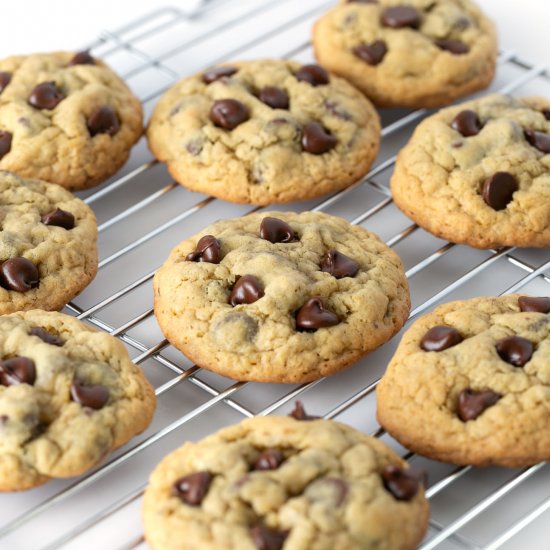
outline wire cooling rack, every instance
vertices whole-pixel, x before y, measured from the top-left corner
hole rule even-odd
[[[93,284],[66,309],[80,319],[121,339],[157,390],[158,410],[151,428],[112,455],[102,466],[77,479],[53,481],[28,493],[1,495],[0,549],[104,548],[109,549],[144,548],[139,509],[148,475],[161,458],[187,440],[193,440],[252,415],[286,414],[299,397],[311,413],[337,419],[383,439],[417,467],[428,471],[432,518],[423,549],[547,549],[550,514],[550,469],[545,463],[518,470],[461,468],[433,462],[407,452],[383,432],[375,421],[375,388],[396,346],[397,337],[350,369],[334,377],[298,386],[269,385],[235,382],[207,372],[192,364],[164,340],[153,316],[151,279],[174,245],[219,218],[240,216],[258,208],[231,204],[187,191],[175,183],[162,166],[152,159],[142,139],[122,173],[97,190],[81,194],[94,209],[99,219],[100,270]],[[210,0],[193,13],[163,7],[113,32],[104,32],[91,47],[93,55],[103,58],[122,75],[143,102],[147,116],[162,92],[182,76],[226,60],[265,57],[292,57],[307,63],[313,59],[309,37],[312,24],[334,2],[283,0]],[[325,199],[278,207],[284,210],[322,210],[360,224],[379,234],[404,259],[414,304],[409,322],[442,301],[518,291],[541,295],[549,295],[550,251],[510,248],[482,251],[438,240],[409,222],[393,205],[387,185],[396,154],[426,111],[383,110],[383,142],[377,162],[364,180]],[[502,51],[493,89],[520,95],[537,94],[550,96],[550,75],[547,68],[530,64],[511,51]]]

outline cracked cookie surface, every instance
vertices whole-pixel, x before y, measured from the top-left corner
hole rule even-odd
[[[155,314],[167,339],[198,365],[238,380],[294,383],[312,380],[337,372],[384,343],[400,329],[407,318],[410,305],[408,285],[401,262],[397,255],[373,234],[340,218],[317,212],[262,212],[236,219],[219,221],[176,247],[155,277]]]
[[[42,179],[73,190],[83,189],[99,184],[120,169],[128,158],[130,149],[142,134],[142,106],[123,81],[102,62],[82,52],[55,52],[51,53],[9,57],[0,61],[0,169],[13,171],[22,176]]]
[[[408,144],[399,153],[391,183],[392,196],[399,208],[421,226],[435,235],[456,242],[482,248],[506,246],[550,246],[550,101],[542,98],[515,98],[497,94],[444,109],[423,121],[416,129]]]
[[[550,420],[550,298],[537,298],[510,294],[501,298],[484,297],[444,304],[415,322],[405,334],[377,389],[378,417],[382,426],[400,442],[413,451],[437,460],[461,464],[519,467],[550,459],[550,438],[547,427]]]
[[[345,81],[316,66],[308,69],[294,61],[262,60],[245,62],[234,62],[184,79],[165,93],[156,107],[147,131],[149,146],[157,158],[166,164],[176,180],[188,188],[234,202],[266,205],[316,197],[348,186],[366,174],[377,153],[380,139],[380,125],[377,113],[365,97]],[[218,104],[213,112],[214,101]]]
[[[492,22],[486,18],[476,5],[467,0],[410,0],[398,2],[394,0],[376,0],[371,2],[345,1],[324,15],[314,26],[313,40],[316,57],[326,68],[346,78],[365,93],[375,104],[384,107],[432,107],[446,104],[457,98],[488,86],[494,76],[497,51],[496,33]]]
[[[290,550],[327,550],[333,548],[352,550],[402,550],[415,548],[424,534],[428,519],[428,506],[422,485],[408,473],[406,463],[382,443],[340,423],[326,420],[299,421],[284,417],[257,417],[220,431],[196,443],[188,443],[165,458],[152,474],[143,505],[146,539],[153,549],[227,549],[251,550],[266,548]],[[401,480],[412,485],[399,501],[384,483],[383,476],[388,469],[403,472]]]
[[[139,368],[132,363],[124,347],[116,338],[91,329],[73,317],[59,313],[34,310],[0,316],[0,478],[0,491],[12,491],[28,489],[46,482],[51,478],[61,478],[79,475],[98,464],[109,452],[125,443],[149,425],[155,408],[155,393]]]

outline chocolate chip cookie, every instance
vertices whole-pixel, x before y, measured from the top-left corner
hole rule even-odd
[[[263,212],[236,219],[217,222],[175,248],[155,277],[155,313],[166,338],[198,365],[234,379],[267,382],[297,383],[316,379],[339,371],[385,342],[399,330],[407,318],[410,304],[407,280],[399,257],[374,235],[361,227],[351,225],[345,220],[321,213]]]
[[[188,443],[165,458],[154,471],[144,498],[143,508],[146,540],[154,550],[200,549],[277,550],[284,548],[293,550],[344,549],[412,550],[421,540],[427,527],[429,509],[421,479],[409,471],[405,462],[381,442],[342,424],[326,420],[300,421],[285,417],[256,417],[220,431],[196,443]]]
[[[8,172],[0,171],[0,314],[29,309],[59,310],[86,287],[96,274],[98,266],[96,243],[97,231],[95,215],[85,203],[60,186],[37,180],[28,180]]]
[[[155,109],[147,133],[150,148],[158,159],[166,163],[175,179],[188,188],[234,202],[266,205],[316,197],[348,186],[366,174],[378,151],[380,132],[378,115],[368,100],[347,82],[316,65],[302,65],[293,61],[263,60],[234,63],[210,69],[183,80],[166,92]]]
[[[391,183],[392,194],[397,205],[419,225],[437,236],[458,243],[465,243],[478,248],[490,248],[504,246],[545,247],[550,245],[550,101],[540,98],[515,99],[504,95],[491,95],[480,99],[444,109],[425,120],[418,126],[406,147],[399,153]]]
[[[313,35],[314,50],[318,60],[328,69],[346,78],[361,90],[377,105],[384,107],[433,107],[447,104],[459,97],[487,87],[493,79],[496,64],[497,46],[496,32],[492,23],[475,4],[467,0],[403,0],[397,3],[393,0],[376,0],[364,1],[344,0],[341,4],[324,15],[315,25]]]
[[[101,61],[92,57],[88,52],[55,52],[55,53],[14,56],[0,61],[0,169],[13,171],[24,177],[38,178],[61,185],[72,190],[82,189],[97,185],[119,170],[128,158],[130,149],[142,134],[142,110],[139,100],[135,98],[123,81]]]
[[[63,478],[79,475],[98,464],[109,453],[149,426],[156,404],[154,391],[138,367],[131,362],[123,345],[115,338],[92,329],[70,316],[55,312],[34,310],[0,316],[0,491],[15,491],[28,489],[46,482],[51,478]]]
[[[550,298],[510,295],[498,298],[486,297],[444,304],[414,323],[404,336],[377,390],[378,416],[381,425],[406,447],[431,458],[451,463],[483,466],[492,464],[510,467],[521,467],[550,459],[550,436],[548,430],[550,419]]]

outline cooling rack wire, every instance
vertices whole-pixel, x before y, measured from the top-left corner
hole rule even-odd
[[[375,423],[375,388],[397,342],[390,342],[345,373],[299,386],[265,385],[230,381],[192,365],[164,340],[153,317],[151,279],[174,245],[216,219],[241,215],[262,209],[230,204],[183,190],[149,154],[142,139],[122,173],[97,190],[82,194],[98,215],[100,238],[100,271],[94,283],[66,309],[80,319],[120,339],[155,386],[160,408],[150,429],[108,458],[102,466],[75,480],[55,481],[30,493],[0,496],[4,518],[0,528],[0,548],[20,549],[89,548],[100,546],[121,549],[145,548],[139,518],[139,504],[150,471],[162,457],[188,439],[196,439],[247,416],[287,413],[297,398],[302,400],[310,412],[341,420],[384,440],[415,466],[427,470],[430,482],[427,494],[432,506],[430,529],[421,549],[548,549],[545,522],[550,519],[550,470],[545,463],[518,470],[461,468],[432,462],[404,450]],[[290,57],[306,62],[313,59],[309,37],[312,22],[335,2],[282,0],[210,0],[191,13],[167,6],[112,32],[105,31],[89,48],[119,72],[141,99],[147,116],[161,93],[182,76],[233,58]],[[438,240],[412,224],[394,207],[387,184],[397,153],[416,125],[429,111],[382,111],[382,150],[372,170],[362,181],[325,199],[278,207],[285,210],[324,210],[379,233],[404,259],[414,304],[409,322],[439,302],[485,294],[503,294],[519,291],[542,295],[549,295],[550,255],[547,250],[504,249],[481,251]],[[550,96],[550,73],[546,66],[535,66],[508,49],[500,53],[494,91],[524,95],[536,93]]]

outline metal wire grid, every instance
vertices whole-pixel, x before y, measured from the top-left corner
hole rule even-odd
[[[260,410],[255,412],[235,399],[235,394],[247,384],[236,382],[221,390],[197,376],[202,371],[198,365],[185,368],[161,353],[169,345],[164,339],[149,347],[128,332],[153,316],[152,307],[116,327],[101,319],[98,312],[112,305],[151,280],[154,274],[152,270],[90,307],[84,308],[72,303],[67,306],[77,317],[118,338],[139,353],[133,360],[137,365],[151,359],[176,375],[155,389],[158,397],[187,380],[211,396],[197,407],[136,444],[131,444],[122,452],[99,468],[46,499],[0,528],[0,547],[2,539],[42,514],[81,492],[143,451],[215,406],[222,403],[245,417],[269,414],[281,408],[315,386],[324,383],[324,379],[294,387]],[[124,78],[130,78],[152,68],[168,78],[169,83],[154,92],[142,95],[143,103],[151,102],[181,75],[164,64],[165,60],[246,20],[252,20],[270,8],[272,2],[259,3],[249,11],[227,20],[153,57],[135,45],[142,40],[158,37],[183,20],[191,18],[198,20],[213,9],[221,8],[227,0],[218,0],[207,4],[191,15],[172,8],[161,9],[114,32],[105,32],[97,42],[91,45],[92,50],[102,48],[101,57],[108,59],[122,50],[132,52],[142,63],[123,74]],[[492,251],[482,261],[413,309],[409,322],[502,259],[526,273],[503,293],[515,292],[536,279],[550,284],[550,257],[540,265],[533,265],[515,253],[513,247]],[[457,532],[541,469],[544,463],[520,471],[487,496],[446,525],[431,520],[430,533],[422,548],[430,549],[450,540],[462,548],[480,548]],[[325,210],[361,186],[368,185],[383,197],[376,204],[353,219],[350,223],[361,224],[393,204],[388,188],[373,179],[392,168],[396,156],[391,156],[377,164],[363,180],[315,205],[312,210]],[[43,548],[52,549],[71,544],[75,538],[141,497],[146,480],[135,490],[114,501]],[[206,197],[168,221],[158,226],[101,260],[99,267],[103,268],[198,212],[217,199]],[[276,37],[291,25],[296,25],[326,10],[333,2],[326,2],[304,11],[291,21],[280,25],[211,61],[211,65],[236,57],[264,41]],[[537,78],[550,79],[547,67],[532,65],[511,52],[503,52],[499,58],[499,65],[512,65],[521,70],[520,76],[507,84],[502,91],[510,92]],[[160,199],[179,187],[174,181],[112,216],[99,226],[100,233],[145,209],[154,208]],[[500,547],[550,508],[550,497],[520,518],[485,547],[492,550]],[[158,163],[149,161],[108,184],[85,199],[91,206],[151,170]],[[323,417],[336,418],[374,392],[378,379],[333,406]],[[414,123],[426,115],[426,109],[409,113],[384,127],[382,135],[386,141],[402,129],[411,129]],[[456,483],[472,468],[460,466],[428,488],[427,495],[430,500]],[[446,243],[407,270],[407,277],[412,278],[439,260],[457,245]],[[386,241],[389,246],[397,245],[419,230],[417,224],[411,224]],[[311,47],[308,40],[286,51],[284,57],[295,57]],[[142,536],[137,536],[123,548],[134,548],[143,542]],[[385,432],[379,428],[372,435],[380,438]],[[409,453],[404,456],[409,460],[414,454]],[[253,207],[250,212],[261,210]]]

